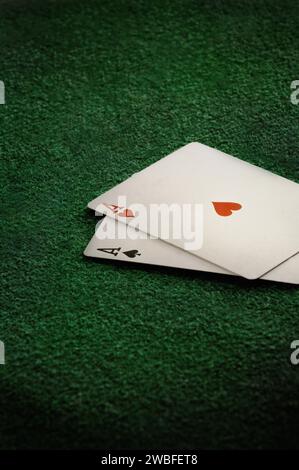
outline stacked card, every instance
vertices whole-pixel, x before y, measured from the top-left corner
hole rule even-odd
[[[106,258],[240,276],[250,279],[261,279],[299,284],[299,184],[199,143],[190,143],[133,176],[90,202],[88,207],[103,215],[97,227],[95,234],[85,250],[84,255],[98,258]]]

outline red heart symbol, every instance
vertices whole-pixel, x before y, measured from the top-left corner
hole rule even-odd
[[[212,202],[212,203],[217,214],[224,217],[232,215],[233,211],[237,211],[241,209],[242,207],[242,205],[238,203],[232,202]]]
[[[134,212],[130,209],[126,209],[123,211],[118,213],[117,215],[120,217],[133,217],[135,216]]]

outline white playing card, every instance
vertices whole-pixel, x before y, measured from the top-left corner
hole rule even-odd
[[[86,248],[84,252],[85,256],[123,261],[128,261],[140,263],[180,268],[210,272],[217,272],[225,274],[233,274],[228,271],[214,265],[172,245],[158,239],[142,238],[142,232],[136,230],[131,227],[126,225],[106,216],[98,223],[96,231]],[[109,232],[112,236],[106,236]],[[114,229],[117,225],[118,229]]]
[[[181,268],[199,271],[210,272],[222,274],[233,275],[234,274],[198,257],[158,239],[144,239],[141,232],[135,230],[131,227],[117,221],[109,217],[105,217],[99,223],[95,234],[83,253],[87,256],[96,258],[115,259],[122,261],[130,261],[140,263]],[[299,255],[296,255],[279,266],[266,275],[261,279],[299,284]],[[119,239],[116,235],[121,233],[125,236]],[[114,234],[110,238],[106,238],[108,233]],[[100,238],[103,233],[105,227],[105,238]]]
[[[290,258],[264,275],[261,279],[282,282],[295,284],[299,284],[299,254],[297,254]]]
[[[299,185],[293,182],[219,151],[198,143],[191,143],[162,159],[89,203],[90,208],[103,212],[130,225],[134,218],[117,215],[105,205],[116,204],[120,196],[126,196],[127,208],[137,203],[142,204],[149,208],[151,204],[202,204],[204,212],[203,235],[204,239],[202,247],[190,253],[230,271],[251,279],[260,277],[299,252]],[[165,241],[185,250],[187,239],[166,239],[149,226],[146,219],[140,219],[139,229],[152,235],[157,235]]]

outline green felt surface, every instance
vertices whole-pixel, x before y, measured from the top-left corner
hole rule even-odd
[[[299,107],[290,103],[290,84],[298,75],[299,4],[291,0],[257,1],[177,0],[29,1],[0,1],[1,80],[6,84],[6,105],[0,107],[1,197],[1,281],[0,338],[6,345],[6,366],[0,366],[0,448],[161,447],[209,448],[298,447],[299,396],[299,367],[290,366],[290,342],[299,338],[299,295],[297,287],[176,270],[91,261],[81,255],[93,232],[96,220],[85,208],[89,200],[184,144],[197,140],[299,182]]]

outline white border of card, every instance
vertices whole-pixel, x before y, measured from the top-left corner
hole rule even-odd
[[[147,207],[151,204],[196,203],[202,204],[204,209],[204,241],[201,248],[193,251],[184,249],[185,244],[183,239],[149,239],[138,240],[138,247],[133,249],[132,240],[123,240],[128,251],[142,248],[142,257],[138,255],[129,261],[155,264],[227,274],[235,274],[251,279],[259,278],[284,282],[299,283],[299,185],[291,181],[219,151],[198,143],[191,143],[174,152],[90,202],[87,206],[98,212],[106,214],[113,220],[130,225],[131,218],[121,218],[109,208],[122,196],[126,196],[128,207],[139,202]],[[85,251],[86,256],[109,257],[109,253],[99,252],[98,242],[111,244],[111,240],[98,240],[95,235]],[[227,200],[236,209],[229,212],[230,217],[223,216],[214,204],[225,205]],[[138,229],[153,236],[158,235],[149,231],[147,225],[142,226],[142,219]],[[121,259],[121,249],[119,255],[111,257]]]

